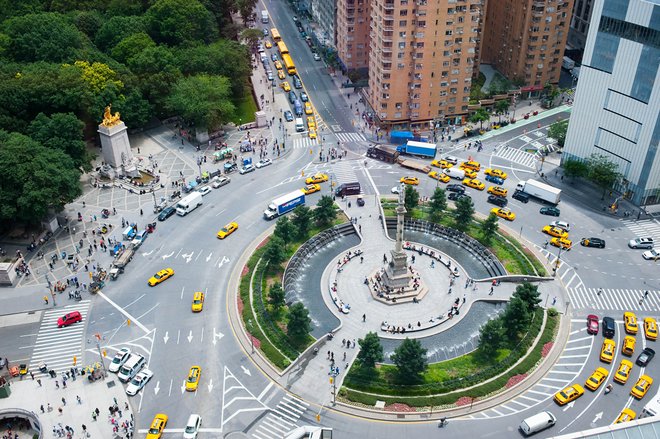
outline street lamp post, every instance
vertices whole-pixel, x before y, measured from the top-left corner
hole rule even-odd
[[[95,334],[96,340],[96,345],[103,371],[103,377],[106,378],[107,376],[107,371],[105,366],[103,357],[100,346],[101,335],[98,333]]]
[[[555,262],[555,266],[553,269],[553,277],[555,277],[558,269],[559,269],[561,262],[561,256],[562,250],[561,243],[558,248],[558,252],[557,259]]]

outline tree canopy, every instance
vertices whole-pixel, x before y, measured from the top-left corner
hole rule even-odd
[[[373,368],[377,362],[383,361],[383,349],[378,336],[375,332],[368,332],[363,339],[358,339],[358,344],[360,348],[357,356],[363,367]]]
[[[427,349],[423,348],[419,340],[415,339],[406,338],[395,350],[391,357],[392,360],[397,367],[398,378],[402,382],[410,383],[420,381],[420,375],[428,368],[426,355]]]
[[[297,302],[289,308],[287,328],[287,332],[290,337],[294,339],[300,339],[305,337],[309,334],[311,327],[311,320],[308,311],[301,302]]]

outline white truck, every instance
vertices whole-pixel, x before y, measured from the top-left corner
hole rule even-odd
[[[305,204],[305,194],[300,190],[296,190],[290,193],[273,200],[263,214],[266,220],[271,220],[279,216],[283,215],[299,206]]]
[[[449,176],[449,177],[454,179],[463,180],[465,177],[465,172],[464,170],[453,167],[449,168],[444,169],[444,173]]]
[[[264,10],[262,10],[261,13],[261,22],[264,23],[269,23],[269,19],[268,12]]]
[[[198,207],[203,204],[202,193],[194,191],[188,195],[179,201],[179,202],[176,206],[176,213],[180,216],[184,216],[186,215]]]
[[[562,68],[569,71],[573,69],[575,66],[575,61],[574,61],[569,57],[564,55],[562,63]]]
[[[547,184],[534,180],[529,180],[525,181],[520,181],[517,185],[516,189],[536,198],[540,199],[548,203],[556,205],[560,200],[561,190]]]

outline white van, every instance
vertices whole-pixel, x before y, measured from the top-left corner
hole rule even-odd
[[[179,202],[176,207],[176,211],[178,215],[183,216],[195,209],[203,203],[202,197],[201,193],[197,191],[193,191]]]
[[[146,360],[141,354],[133,353],[120,369],[118,375],[119,380],[125,383],[131,380],[146,364]]]
[[[453,168],[450,168],[444,169],[444,173],[450,177],[451,178],[459,180],[463,180],[465,177],[465,172],[464,170],[452,167]]]
[[[520,424],[519,428],[524,435],[527,436],[537,433],[548,428],[556,424],[556,419],[554,415],[548,411],[543,411],[524,420]]]

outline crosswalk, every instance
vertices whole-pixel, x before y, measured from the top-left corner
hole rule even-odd
[[[598,294],[599,288],[568,288],[568,292],[571,302],[575,308],[588,309],[626,311],[641,311],[656,312],[660,310],[660,292],[653,290],[648,290],[649,294],[644,298],[646,290],[630,289],[602,289],[602,293]]]
[[[653,237],[656,242],[660,242],[660,222],[656,219],[646,219],[638,221],[632,220],[622,220],[626,227],[633,232],[636,236],[643,237]]]
[[[536,155],[522,150],[520,149],[503,146],[496,151],[494,155],[496,157],[516,163],[523,166],[535,169],[536,165],[535,164],[537,159]]]
[[[356,161],[345,160],[341,160],[333,164],[330,170],[333,176],[333,180],[337,182],[337,185],[340,185],[344,183],[349,183],[358,181],[357,175],[356,175],[354,167]]]
[[[44,362],[50,370],[58,372],[68,370],[73,366],[73,357],[78,358],[78,364],[82,363],[82,354],[85,325],[91,301],[84,300],[72,305],[68,305],[62,308],[45,311],[41,323],[34,346],[29,368],[37,374],[40,362]],[[67,313],[73,311],[80,311],[83,321],[67,327],[57,328],[57,320]]]
[[[339,133],[335,133],[335,134],[340,142],[355,142],[366,141],[366,139],[362,133],[354,132],[349,133],[347,132],[337,132]]]
[[[310,148],[315,147],[319,145],[319,143],[317,139],[311,139],[308,137],[303,137],[299,138],[294,138],[293,141],[293,149]]]
[[[308,408],[309,404],[304,401],[287,394],[286,394],[274,409],[267,414],[260,422],[258,426],[252,431],[251,436],[256,439],[279,439],[285,436],[286,433],[298,427],[296,423]]]

